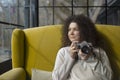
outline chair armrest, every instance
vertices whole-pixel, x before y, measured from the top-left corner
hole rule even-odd
[[[26,74],[23,68],[13,68],[13,69],[6,72],[1,75],[0,76],[0,80],[25,80],[26,78]]]
[[[22,67],[24,66],[24,40],[25,42],[24,37],[24,31],[21,29],[14,29],[12,33],[11,42],[12,47],[11,45],[12,57],[12,66],[13,68]]]

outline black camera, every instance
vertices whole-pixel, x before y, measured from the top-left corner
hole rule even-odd
[[[82,42],[77,44],[78,49],[81,49],[82,52],[86,54],[88,54],[92,52],[93,50],[92,44],[85,41]]]

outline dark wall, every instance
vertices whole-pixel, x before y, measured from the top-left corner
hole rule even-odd
[[[0,64],[0,74],[1,74],[11,69],[12,69],[12,60],[11,59],[6,61],[5,61],[1,63]]]

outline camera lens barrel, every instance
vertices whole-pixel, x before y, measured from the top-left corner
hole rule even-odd
[[[90,44],[85,41],[82,42],[78,44],[77,45],[78,49],[81,49],[82,52],[86,54],[88,54],[92,52],[92,47],[93,46],[89,45]]]

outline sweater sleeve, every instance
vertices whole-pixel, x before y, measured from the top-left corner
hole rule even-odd
[[[61,48],[58,52],[57,55],[54,68],[52,74],[52,76],[53,80],[67,80],[67,78],[69,75],[71,69],[74,64],[75,60],[71,58],[71,57],[68,52],[63,49],[65,48]]]

